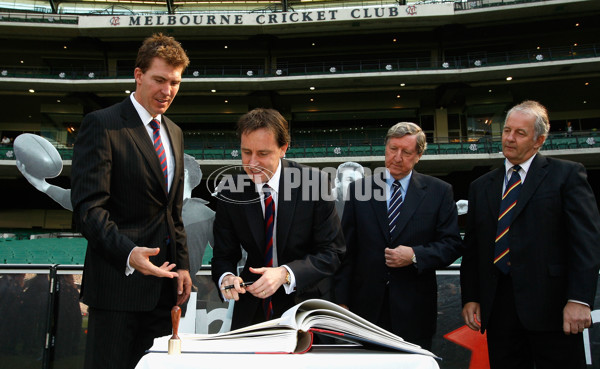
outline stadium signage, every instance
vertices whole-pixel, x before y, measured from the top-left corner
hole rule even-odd
[[[430,4],[398,6],[363,7],[282,12],[248,13],[175,14],[171,15],[145,15],[97,16],[82,16],[79,20],[79,27],[84,28],[127,27],[153,27],[168,26],[172,27],[201,26],[273,26],[289,24],[311,24],[323,22],[369,20],[444,15],[451,15],[454,11],[452,4],[443,3],[439,4]]]

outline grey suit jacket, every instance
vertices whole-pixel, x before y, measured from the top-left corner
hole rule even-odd
[[[85,259],[82,292],[83,302],[94,308],[127,311],[148,311],[154,308],[159,298],[162,279],[135,272],[130,276],[125,276],[125,268],[128,256],[135,246],[159,247],[162,251],[150,260],[157,266],[165,261],[174,262],[179,269],[190,269],[185,234],[181,217],[183,196],[183,139],[181,129],[163,115],[163,122],[170,139],[175,161],[175,170],[170,192],[167,193],[161,168],[150,138],[129,97],[122,102],[89,114],[84,119],[74,147],[72,167],[72,186],[71,197],[74,209],[74,220],[77,227],[88,241],[88,245]],[[173,304],[176,297],[174,289]]]

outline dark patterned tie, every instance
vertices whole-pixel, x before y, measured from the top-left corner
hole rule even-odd
[[[275,206],[271,192],[271,188],[266,183],[263,187],[265,211],[265,244],[264,261],[265,267],[273,267],[273,236],[274,228]],[[271,297],[263,299],[263,309],[267,320],[271,319],[273,315],[273,307]]]
[[[494,264],[499,268],[502,273],[507,274],[510,272],[510,259],[509,255],[510,249],[508,233],[510,228],[510,224],[512,219],[514,207],[516,206],[518,197],[522,186],[521,178],[518,172],[521,166],[516,165],[511,168],[512,172],[510,179],[507,184],[502,198],[498,220],[497,235],[495,243]]]
[[[156,152],[158,156],[159,160],[164,176],[166,188],[168,189],[168,171],[167,160],[165,150],[161,140],[160,129],[160,123],[157,119],[153,119],[150,123],[153,130],[153,144]]]
[[[398,217],[400,213],[400,210],[403,200],[401,192],[401,186],[399,180],[395,180],[392,185],[391,191],[392,191],[389,203],[388,212],[389,227],[390,231],[390,236],[391,236],[396,227],[396,222]]]

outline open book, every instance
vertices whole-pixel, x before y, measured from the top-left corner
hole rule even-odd
[[[419,346],[408,342],[353,313],[329,301],[317,299],[312,299],[300,303],[289,309],[279,318],[224,333],[210,334],[179,334],[181,341],[181,351],[192,353],[304,353],[311,349],[313,338],[313,333],[322,334],[330,336],[369,347],[394,350],[436,357],[433,353],[423,349]],[[155,339],[150,351],[166,351],[168,347],[169,335]]]

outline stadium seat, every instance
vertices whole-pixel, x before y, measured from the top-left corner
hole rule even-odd
[[[442,143],[440,144],[439,145],[439,153],[442,154],[455,154],[460,153],[461,149],[461,144],[459,143]]]
[[[224,149],[204,149],[203,152],[203,158],[206,159],[224,159],[225,157],[225,153]]]
[[[364,156],[371,155],[371,147],[369,146],[352,146],[348,149],[350,149],[350,155],[353,156]]]
[[[491,143],[491,146],[490,153],[497,153],[502,152],[502,143],[499,141],[495,141]]]
[[[305,157],[305,148],[303,147],[290,147],[286,152],[286,157],[289,158],[300,158]]]
[[[577,137],[577,146],[580,148],[589,148],[600,147],[600,137],[588,136],[581,136]]]
[[[326,155],[326,148],[324,147],[307,147],[305,150],[305,156],[309,158],[320,157],[325,157]]]
[[[428,142],[427,147],[424,153],[425,155],[430,154],[438,154],[439,150],[439,145],[436,143],[429,143]]]
[[[196,159],[202,159],[203,157],[203,150],[201,149],[188,149],[184,151],[186,152],[185,153],[192,156]]]
[[[570,139],[568,138],[552,138],[551,141],[551,148],[554,149],[568,149],[569,147],[569,143]]]

